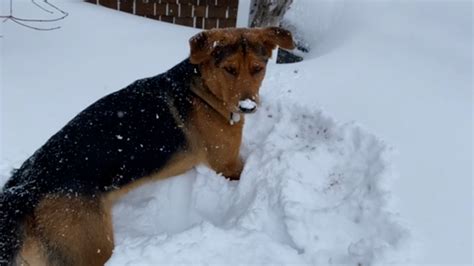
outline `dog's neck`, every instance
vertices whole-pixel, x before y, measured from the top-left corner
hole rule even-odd
[[[239,122],[241,118],[240,114],[231,112],[226,108],[226,104],[215,96],[203,82],[200,77],[197,77],[192,80],[191,91],[197,96],[204,102],[218,113],[227,121],[228,121],[230,125],[234,125],[234,124]]]

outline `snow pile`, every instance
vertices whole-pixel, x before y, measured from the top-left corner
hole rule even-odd
[[[203,166],[177,177],[138,189],[121,200],[114,209],[116,238],[116,249],[108,265],[125,265],[171,263],[258,263],[302,263],[319,264],[338,263],[365,264],[375,262],[382,258],[385,250],[395,248],[405,233],[392,219],[390,213],[384,210],[386,195],[381,183],[388,177],[387,165],[384,159],[385,145],[373,136],[351,124],[339,125],[318,111],[301,108],[294,103],[272,100],[265,103],[255,115],[247,116],[243,152],[246,162],[240,182],[230,182]]]

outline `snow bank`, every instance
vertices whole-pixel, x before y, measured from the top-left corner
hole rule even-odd
[[[243,151],[246,163],[240,182],[230,182],[203,166],[178,177],[140,188],[121,200],[114,210],[117,247],[108,265],[125,265],[171,263],[230,263],[234,264],[249,263],[264,264],[268,263],[351,264],[376,262],[383,258],[384,252],[397,246],[405,233],[394,221],[390,212],[385,211],[386,193],[381,183],[390,176],[384,156],[387,147],[376,138],[351,124],[339,125],[319,111],[299,107],[293,102],[284,102],[269,98],[255,115],[247,117]]]
[[[473,247],[472,243],[473,205],[472,190],[472,126],[473,122],[472,21],[473,2],[468,0],[445,1],[405,0],[318,1],[301,0],[295,1],[294,9],[288,15],[303,21],[310,18],[317,23],[302,23],[300,30],[305,32],[312,51],[305,55],[306,60],[292,67],[299,71],[298,75],[277,76],[279,82],[298,84],[288,96],[307,106],[318,105],[340,121],[356,121],[392,145],[397,155],[391,159],[397,170],[398,179],[390,188],[396,199],[396,208],[406,219],[406,223],[412,233],[412,240],[418,243],[411,261],[421,264],[472,264]],[[445,229],[455,221],[456,226]],[[321,29],[313,24],[323,25]]]

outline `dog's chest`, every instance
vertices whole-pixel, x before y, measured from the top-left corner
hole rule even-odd
[[[232,151],[232,152],[240,148],[244,119],[242,119],[238,122],[232,125],[219,114],[210,107],[201,101],[196,101],[194,110],[192,113],[189,126],[191,129],[190,131],[195,133],[191,135],[192,142],[198,145],[198,147],[206,149],[220,149]]]

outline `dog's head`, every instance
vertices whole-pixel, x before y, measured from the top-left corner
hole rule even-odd
[[[276,27],[270,27],[268,28],[241,28],[217,29],[201,32],[190,39],[190,46],[191,50],[190,59],[190,63],[199,65],[203,82],[216,97],[223,102],[230,112],[250,113],[255,111],[259,100],[259,89],[265,74],[267,63],[272,54],[272,50],[279,46],[285,49],[294,49],[294,44],[292,36],[289,31]]]

